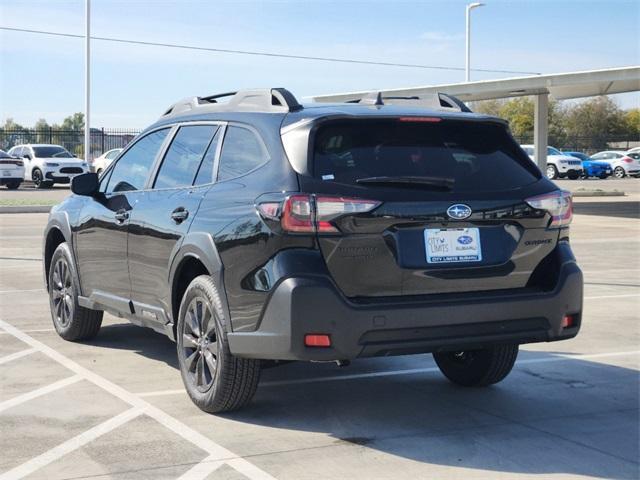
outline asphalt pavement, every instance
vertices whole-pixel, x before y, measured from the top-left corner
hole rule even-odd
[[[487,389],[466,389],[447,383],[429,355],[359,360],[342,369],[333,364],[291,363],[264,371],[256,399],[242,412],[215,416],[203,413],[192,404],[184,392],[176,362],[175,345],[161,335],[106,314],[100,335],[88,343],[63,342],[53,330],[41,272],[41,236],[46,220],[46,214],[0,215],[0,474],[0,479],[154,478],[261,479],[394,479],[594,478],[637,479],[640,475],[639,458],[640,280],[640,219],[616,213],[633,199],[593,201],[597,214],[576,214],[572,228],[572,244],[586,278],[583,326],[579,337],[569,341],[523,346],[515,369],[505,381]]]

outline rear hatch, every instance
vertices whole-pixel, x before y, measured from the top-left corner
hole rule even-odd
[[[310,134],[309,175],[300,175],[301,190],[314,198],[318,225],[317,240],[333,280],[347,297],[388,297],[525,288],[534,270],[553,250],[558,240],[558,230],[547,228],[551,220],[550,214],[528,199],[555,190],[513,140],[505,125],[496,121],[467,120],[412,116],[408,117],[325,120]]]

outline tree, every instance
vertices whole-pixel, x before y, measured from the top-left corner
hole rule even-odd
[[[627,133],[636,139],[640,138],[640,108],[635,108],[629,110],[624,113],[625,129]]]
[[[5,121],[5,122],[1,129],[4,131],[22,131],[26,129],[21,125],[17,123],[10,117],[8,117]]]
[[[577,148],[598,150],[608,148],[607,143],[612,136],[624,134],[626,125],[624,113],[613,100],[605,96],[600,96],[581,103],[567,111],[565,125],[567,136]]]
[[[38,143],[47,143],[51,141],[50,136],[50,127],[46,120],[41,117],[36,123],[34,127],[36,134],[36,138]]]
[[[473,102],[472,109],[475,112],[487,115],[496,116],[500,116],[500,111],[506,102],[500,99],[492,99],[483,101]]]
[[[62,123],[61,129],[66,130],[80,131],[84,129],[85,122],[84,121],[84,114],[80,112],[77,112],[72,115],[65,118]]]

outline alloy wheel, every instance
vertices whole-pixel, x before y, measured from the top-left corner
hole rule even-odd
[[[42,183],[43,179],[42,178],[42,174],[39,169],[38,171],[37,169],[33,171],[32,175],[32,179],[35,186],[39,188]]]
[[[188,376],[193,385],[201,392],[207,392],[213,384],[216,376],[219,352],[218,353],[219,344],[217,340],[216,328],[211,306],[207,300],[201,297],[194,297],[188,306],[183,324],[182,341],[183,357]]]
[[[54,266],[53,275],[53,281],[51,287],[51,294],[56,322],[62,327],[68,326],[73,316],[74,304],[73,291],[73,287],[71,279],[71,274],[67,262],[63,259],[59,259]]]
[[[548,166],[546,169],[546,175],[548,179],[554,179],[556,174],[555,172],[555,168],[552,166]]]
[[[614,174],[616,178],[624,178],[626,174],[623,168],[621,167],[616,167],[614,171]]]

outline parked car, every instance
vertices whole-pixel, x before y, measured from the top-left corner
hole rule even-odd
[[[23,159],[25,166],[25,180],[31,180],[37,188],[47,188],[56,183],[64,184],[68,184],[75,175],[89,172],[88,164],[83,160],[76,158],[64,148],[58,145],[42,144],[27,144],[15,146],[9,150],[9,154]]]
[[[589,156],[581,152],[569,151],[563,151],[562,154],[576,157],[582,161],[583,175],[586,178],[593,177],[597,177],[601,179],[607,179],[612,173],[611,165],[605,162],[593,160],[591,160]]]
[[[635,147],[637,148],[633,148],[625,152],[625,155],[636,160],[640,160],[640,147]]]
[[[583,174],[582,161],[571,156],[563,154],[556,148],[549,146],[547,149],[547,164],[545,173],[548,179],[553,180],[559,178],[579,179]],[[520,145],[528,155],[531,160],[535,160],[535,149],[534,145]]]
[[[22,160],[11,155],[0,149],[0,185],[5,185],[8,189],[13,190],[18,188],[22,182],[24,177],[24,165]]]
[[[209,413],[236,409],[250,401],[256,389],[263,360],[335,361],[343,365],[356,358],[433,352],[437,365],[448,379],[463,386],[484,386],[502,381],[512,369],[521,343],[565,340],[576,335],[581,325],[583,278],[568,241],[572,210],[571,195],[548,180],[520,149],[502,119],[471,113],[461,101],[442,94],[422,98],[420,108],[369,94],[358,103],[301,105],[286,89],[264,89],[186,99],[173,105],[127,147],[99,178],[94,172],[79,176],[71,184],[73,194],[52,209],[44,235],[43,260],[53,324],[59,335],[68,340],[83,340],[98,335],[104,310],[156,330],[177,341],[178,364],[187,393],[196,405]]]
[[[94,159],[91,163],[91,170],[99,175],[103,172],[118,155],[123,149],[121,148],[116,148],[108,151],[104,153],[100,156]]]
[[[618,178],[623,178],[628,175],[636,177],[640,177],[640,159],[634,158],[630,156],[624,151],[618,151],[611,150],[599,152],[591,156],[592,160],[607,162],[612,167],[614,176]]]

